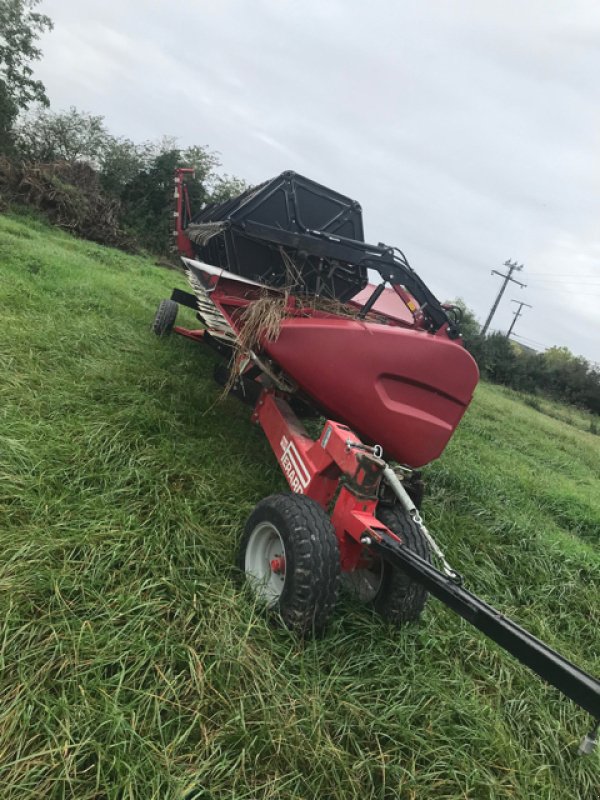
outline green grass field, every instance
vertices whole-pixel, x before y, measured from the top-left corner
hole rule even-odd
[[[0,216],[0,296],[4,318],[0,334],[0,799],[13,800],[48,798],[171,800],[196,787],[196,798],[443,800],[594,800],[600,783],[600,756],[576,757],[577,742],[590,726],[586,715],[433,599],[419,625],[396,631],[345,596],[327,637],[302,644],[286,631],[270,627],[238,584],[232,564],[243,522],[259,498],[286,488],[262,432],[250,423],[249,410],[232,398],[218,402],[221,389],[212,383],[213,355],[181,337],[158,341],[148,330],[157,302],[185,280],[149,261],[71,238],[25,216]],[[445,456],[427,470],[429,492],[423,514],[453,563],[467,578],[467,585],[589,671],[600,674],[600,438],[541,413],[491,387],[483,385]]]

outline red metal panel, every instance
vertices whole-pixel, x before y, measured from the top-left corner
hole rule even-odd
[[[341,487],[333,509],[332,520],[339,546],[342,571],[351,571],[360,564],[364,549],[360,539],[363,534],[377,535],[377,531],[384,531],[394,538],[398,538],[376,519],[377,496],[375,491],[370,497],[363,493],[369,481],[361,485],[361,476],[365,477],[364,447],[355,434],[346,427],[330,420],[326,422],[321,435],[316,443],[311,439],[286,402],[274,394],[273,390],[264,390],[255,408],[253,420],[262,426],[292,491],[312,498],[327,510],[339,486],[342,473],[349,484]],[[376,458],[372,464],[378,475],[381,464]]]
[[[415,468],[425,465],[441,454],[471,400],[478,378],[476,363],[460,342],[420,331],[343,319],[288,319],[283,322],[278,340],[264,344],[266,351],[299,385],[327,415],[347,424],[365,441],[382,445],[387,457]]]
[[[284,400],[275,396],[272,391],[266,390],[261,394],[253,415],[253,421],[258,422],[263,429],[292,491],[310,497],[326,508],[335,493],[340,475],[340,471],[319,441],[315,443],[308,435],[298,419]]]
[[[310,317],[299,316],[283,319],[278,340],[264,343],[262,349],[309,395],[323,414],[349,426],[365,441],[382,445],[388,458],[415,468],[425,465],[441,455],[471,400],[478,378],[477,365],[460,341],[450,339],[443,328],[433,335],[423,330],[329,315],[324,317],[313,311]],[[219,280],[212,276],[210,298],[235,331],[243,319],[239,307],[256,299],[259,289],[228,278]],[[290,297],[290,313],[295,310]]]
[[[191,213],[187,188],[184,182],[184,175],[189,174],[195,175],[193,168],[177,168],[175,171],[175,203],[174,220],[175,246],[179,253],[192,259],[194,255],[193,245],[185,233],[183,227],[184,211],[189,221]]]
[[[407,325],[414,326],[414,319],[412,313],[394,290],[390,287],[386,287],[381,295],[374,305],[372,310]],[[369,284],[351,300],[350,304],[361,308],[367,301],[372,294],[376,287],[374,284]]]

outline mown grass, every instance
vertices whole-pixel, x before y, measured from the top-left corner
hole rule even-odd
[[[0,435],[0,798],[179,799],[192,789],[196,798],[339,798],[593,800],[600,782],[599,754],[583,760],[573,753],[588,724],[586,715],[433,600],[419,625],[395,632],[346,597],[326,638],[302,644],[287,632],[269,627],[237,582],[232,565],[239,532],[255,501],[285,486],[263,436],[250,422],[248,410],[232,399],[217,404],[220,390],[211,380],[212,354],[181,338],[158,341],[148,331],[155,306],[181,278],[144,260],[70,238],[29,217],[0,217],[1,378]],[[468,585],[590,671],[600,673],[598,626],[600,610],[600,450],[598,438],[543,415],[484,385],[444,457],[427,471],[430,489],[424,512],[452,561],[468,578]]]

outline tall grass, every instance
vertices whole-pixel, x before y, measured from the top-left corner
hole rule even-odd
[[[163,798],[327,798],[594,800],[599,782],[599,754],[580,760],[573,752],[588,723],[586,715],[433,600],[419,625],[397,631],[385,626],[369,611],[344,598],[330,633],[321,641],[301,643],[285,631],[270,628],[236,580],[232,562],[243,521],[259,498],[285,488],[262,433],[250,423],[248,410],[232,398],[216,403],[221,390],[210,381],[214,357],[197,345],[182,339],[156,340],[148,330],[155,306],[181,278],[144,260],[70,238],[30,218],[0,217],[0,297],[4,314],[0,334],[0,794],[1,800]],[[455,566],[468,576],[468,585],[590,671],[599,673],[600,557],[600,451],[597,438],[539,413],[484,385],[443,458],[428,470],[430,492],[423,512]]]
[[[584,431],[598,435],[598,427],[600,423],[600,416],[586,409],[569,405],[542,394],[533,394],[521,393],[505,386],[501,388],[503,394],[536,410],[553,418]]]

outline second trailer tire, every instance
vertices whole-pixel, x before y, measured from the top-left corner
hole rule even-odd
[[[418,620],[425,606],[428,595],[427,591],[419,584],[400,570],[386,562],[377,556],[373,556],[370,564],[343,575],[342,579],[347,589],[361,601],[369,604],[387,621],[397,625]],[[431,556],[428,543],[415,522],[399,506],[386,506],[380,505],[377,510],[377,518],[388,528],[402,538],[408,548],[430,562]]]
[[[286,493],[269,496],[258,503],[248,519],[240,545],[238,563],[259,603],[264,606],[270,616],[283,622],[285,626],[303,635],[322,633],[333,615],[338,594],[340,562],[337,540],[329,517],[315,501],[301,495]]]
[[[397,625],[418,620],[423,611],[429,594],[425,588],[396,567],[391,566],[388,562],[383,562],[380,587],[373,600],[374,609],[385,619]],[[430,548],[418,525],[409,517],[405,511],[397,506],[380,507],[377,512],[378,519],[392,531],[402,538],[408,548],[431,563]]]
[[[170,334],[175,323],[178,311],[178,304],[174,301],[170,299],[164,299],[159,303],[152,326],[153,332],[158,336],[164,336]]]

